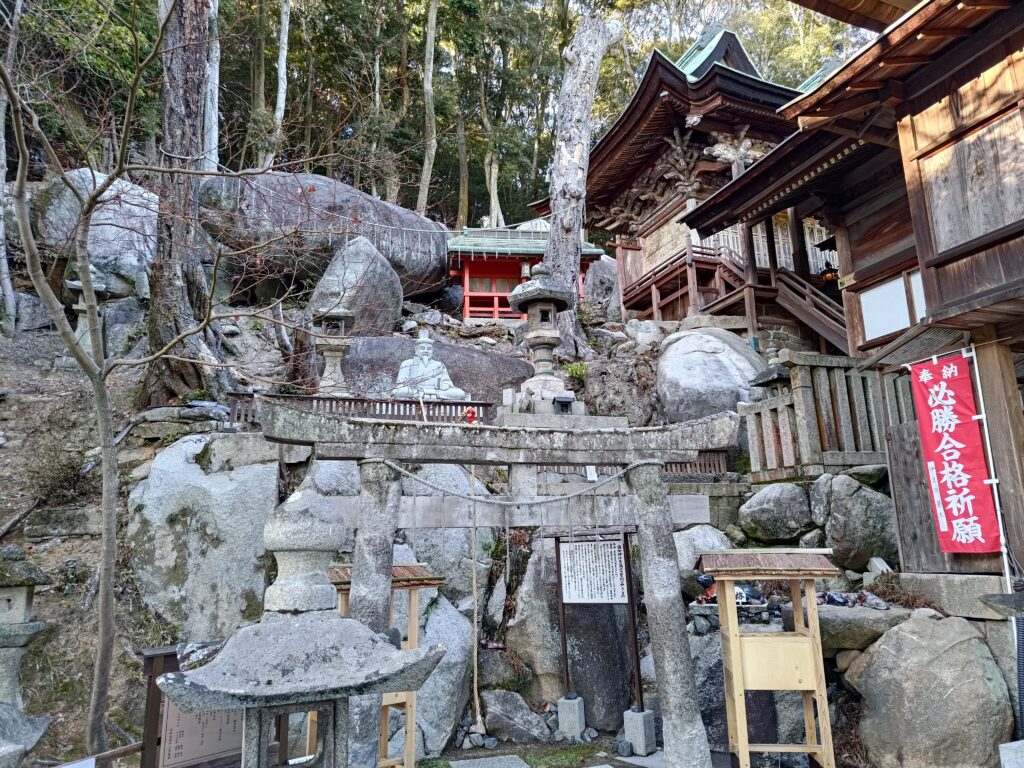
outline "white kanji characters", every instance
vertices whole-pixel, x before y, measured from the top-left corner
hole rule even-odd
[[[945,461],[941,470],[941,482],[945,484],[949,490],[965,487],[971,479],[971,475],[965,473],[963,464],[956,461]]]
[[[928,406],[931,408],[950,406],[955,405],[955,392],[949,388],[948,384],[944,381],[939,381],[937,384],[929,388]]]
[[[953,526],[952,541],[959,543],[968,544],[978,541],[985,543],[977,516],[972,515],[968,517],[957,518],[952,521]]]
[[[919,373],[919,382],[926,383],[930,381],[934,378],[933,374],[930,370],[926,369],[922,369]]]
[[[958,368],[956,364],[951,363],[943,366],[942,371],[942,378],[947,379],[955,377],[959,375]]]
[[[945,499],[945,506],[954,517],[958,517],[967,514],[973,514],[973,501],[975,498],[971,492],[970,488],[965,487],[957,491],[950,491]]]
[[[952,406],[946,406],[934,409],[930,412],[932,423],[932,433],[946,433],[952,432],[960,423],[959,418],[954,412]]]
[[[953,461],[959,458],[961,454],[961,450],[966,446],[952,438],[950,434],[946,431],[943,435],[938,445],[934,451],[940,454],[945,461]]]

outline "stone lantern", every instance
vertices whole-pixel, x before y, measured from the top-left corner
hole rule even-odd
[[[324,394],[336,396],[348,396],[344,375],[341,368],[341,362],[349,347],[349,335],[353,327],[354,315],[339,305],[318,308],[313,307],[313,324],[316,350],[323,356],[325,365],[320,380],[319,391]]]
[[[50,718],[29,716],[24,713],[20,681],[20,666],[28,644],[46,627],[45,622],[33,620],[33,599],[35,587],[51,583],[39,568],[27,560],[24,551],[19,547],[11,545],[0,549],[0,768],[16,767],[26,753],[32,749],[45,732]]]
[[[337,609],[337,593],[327,574],[329,563],[344,543],[346,528],[334,513],[311,504],[299,493],[278,507],[265,524],[264,543],[276,558],[279,575],[264,595],[264,612],[259,623],[236,630],[212,659],[198,667],[160,676],[156,682],[167,697],[186,713],[235,708],[243,711],[242,768],[267,768],[276,717],[317,712],[317,743],[314,758],[302,764],[310,768],[348,768],[349,696],[418,690],[445,653],[443,645],[402,651],[358,621],[341,617]]]
[[[571,289],[551,277],[550,269],[542,262],[533,267],[531,280],[517,286],[509,295],[509,304],[512,312],[527,314],[527,332],[524,339],[532,354],[536,377],[547,377],[556,378],[554,371],[553,351],[562,342],[557,323],[557,314],[572,306],[574,295]]]

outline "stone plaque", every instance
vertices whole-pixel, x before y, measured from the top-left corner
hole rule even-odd
[[[172,703],[164,698],[162,709],[158,768],[178,768],[211,761],[240,753],[242,744],[243,710],[225,710],[200,713],[185,713]]]
[[[583,542],[560,541],[560,574],[563,604],[628,604],[623,541],[609,541]]]

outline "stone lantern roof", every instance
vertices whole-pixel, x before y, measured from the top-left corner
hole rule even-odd
[[[530,280],[517,286],[508,296],[509,305],[512,311],[520,313],[527,313],[529,305],[538,302],[550,302],[554,304],[557,312],[563,311],[571,307],[575,296],[573,289],[552,277],[549,267],[543,263],[537,263],[532,269]]]
[[[25,552],[16,545],[8,545],[0,549],[0,587],[4,588],[11,587],[48,585],[52,581],[35,564],[27,560]]]

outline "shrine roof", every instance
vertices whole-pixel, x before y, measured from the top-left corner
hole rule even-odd
[[[877,32],[898,19],[915,5],[914,0],[790,0],[803,7],[840,21]]]
[[[697,564],[698,569],[719,579],[830,578],[840,573],[827,557],[831,550],[762,549],[758,550],[734,550],[705,552],[701,554]]]
[[[994,43],[1005,38],[1020,21],[1023,12],[1019,4],[962,0],[926,0],[897,18],[876,37],[830,75],[814,85],[813,89],[782,107],[780,114],[797,122],[802,131],[822,127],[838,131],[882,128],[895,140],[894,110],[942,80],[946,73],[962,65]]]
[[[780,212],[813,195],[826,199],[837,193],[839,178],[883,152],[892,151],[894,162],[899,160],[896,151],[855,138],[820,131],[791,135],[743,173],[719,189],[677,220],[708,237],[737,223],[747,222]]]
[[[465,228],[462,232],[448,241],[448,254],[455,256],[486,257],[491,256],[521,256],[526,257],[543,256],[547,245],[548,235],[547,230],[526,229],[481,228]],[[596,258],[606,253],[603,249],[584,241],[581,245],[581,255],[585,258]]]
[[[734,32],[720,30],[704,38],[674,62],[657,49],[653,52],[641,82],[629,103],[615,122],[591,150],[587,186],[588,202],[603,205],[612,200],[666,150],[665,139],[676,128],[708,134],[712,132],[732,133],[747,125],[747,138],[776,142],[794,130],[794,123],[776,112],[781,106],[800,94],[797,90],[763,80]],[[547,212],[547,199],[531,204],[538,212]]]

